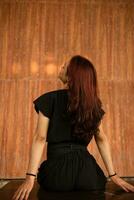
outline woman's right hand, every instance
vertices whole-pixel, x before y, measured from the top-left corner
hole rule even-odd
[[[26,178],[24,181],[18,188],[14,194],[12,198],[12,200],[23,200],[23,199],[27,200],[30,193],[34,185],[34,179]]]
[[[116,175],[112,177],[111,178],[111,179],[114,183],[118,185],[127,192],[134,192],[134,185],[131,184],[127,182],[121,178],[117,175]]]

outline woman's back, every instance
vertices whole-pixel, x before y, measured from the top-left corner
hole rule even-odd
[[[37,179],[38,182],[44,189],[52,191],[63,191],[80,190],[78,189],[87,190],[92,190],[105,189],[105,185],[107,180],[103,172],[92,155],[88,151],[86,147],[87,145],[82,140],[78,140],[71,135],[72,127],[70,122],[71,118],[67,112],[67,104],[68,100],[67,89],[61,89],[45,93],[33,101],[35,105],[35,109],[39,114],[39,110],[46,116],[50,119],[49,124],[46,141],[48,142],[47,149],[47,160],[43,161],[40,166],[38,170]]]
[[[86,143],[85,142],[81,140],[77,140],[77,139],[73,137],[71,133],[72,129],[70,121],[71,119],[67,112],[67,110],[68,94],[67,96],[68,89],[58,89],[60,90],[56,90],[48,92],[43,94],[33,101],[33,104],[34,102],[36,112],[39,113],[39,110],[46,116],[50,119],[49,126],[47,134],[46,142],[47,140],[48,144],[52,143],[69,142],[78,142],[78,143],[86,145]]]

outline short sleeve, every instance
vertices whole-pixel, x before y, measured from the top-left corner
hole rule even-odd
[[[53,110],[53,100],[52,95],[49,91],[49,93],[46,93],[38,97],[38,98],[33,101],[34,107],[36,112],[39,114],[39,111],[43,113],[42,114],[49,118],[53,117],[52,116]]]

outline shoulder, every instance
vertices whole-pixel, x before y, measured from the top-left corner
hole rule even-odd
[[[53,97],[57,96],[57,94],[61,94],[64,90],[65,89],[57,89],[59,90],[54,90],[46,92],[40,95],[39,97],[44,97],[48,96]]]
[[[38,100],[42,100],[46,99],[50,100],[51,98],[52,100],[57,97],[57,94],[61,94],[64,89],[57,89],[59,90],[54,90],[43,93],[34,100],[34,102]]]
[[[53,94],[60,93],[64,91],[66,89],[56,89],[58,90],[54,90],[47,92],[43,93],[46,94],[51,94],[49,95]]]
[[[52,91],[46,92],[42,94],[35,99],[33,100],[33,104],[34,102],[36,112],[39,113],[39,110],[46,116],[50,118],[51,118],[51,117],[53,113],[54,108],[55,98],[56,95],[59,90],[54,90]]]
[[[57,89],[59,90],[55,90],[49,91],[44,93],[44,95],[52,95],[58,93],[59,93],[64,90],[60,89]]]

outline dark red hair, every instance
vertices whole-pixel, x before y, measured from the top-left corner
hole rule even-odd
[[[68,92],[68,110],[71,115],[72,130],[72,134],[75,138],[84,142],[88,144],[92,138],[92,136],[98,132],[99,130],[98,126],[99,126],[100,121],[105,112],[102,108],[102,103],[99,97],[98,98],[99,93],[97,80],[97,76],[95,68],[91,62],[86,58],[79,55],[76,55],[71,58],[67,67],[68,87],[69,87]]]

